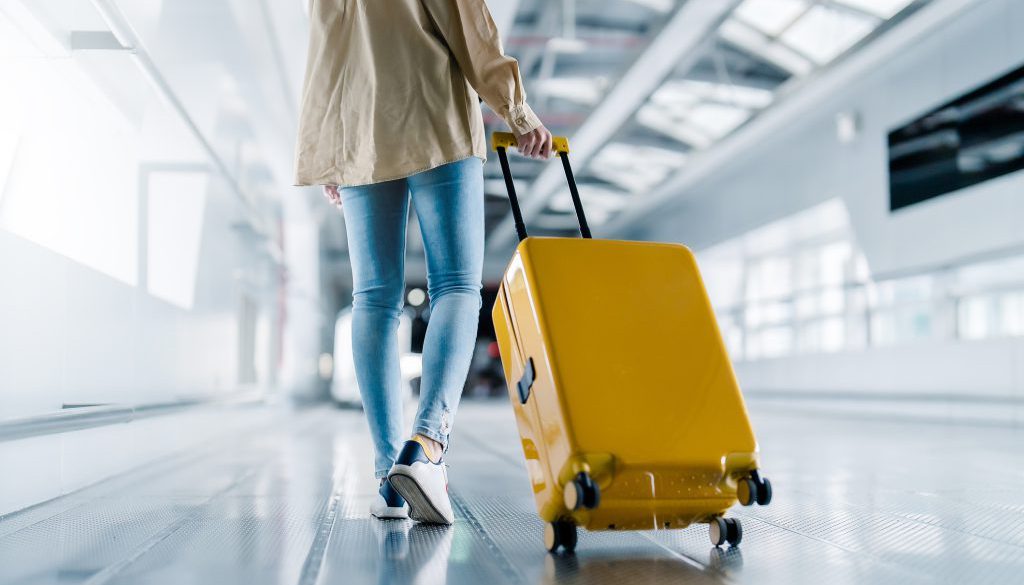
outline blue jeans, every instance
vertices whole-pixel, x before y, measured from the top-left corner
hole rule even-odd
[[[424,343],[419,409],[413,430],[446,446],[468,371],[478,329],[484,244],[484,203],[482,161],[471,157],[399,180],[341,189],[353,278],[353,347],[355,370],[376,452],[375,471],[377,478],[386,476],[407,436],[402,431],[402,394],[397,331],[405,293],[406,232],[410,197],[418,217],[426,255],[430,316]]]

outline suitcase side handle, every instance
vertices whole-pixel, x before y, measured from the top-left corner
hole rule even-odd
[[[517,383],[517,388],[522,405],[526,403],[530,395],[532,387],[536,379],[536,375],[533,358],[527,358],[522,378]]]
[[[526,240],[528,235],[508,162],[507,151],[508,147],[516,147],[518,143],[517,139],[512,133],[504,132],[495,132],[492,136],[492,146],[498,154],[511,206],[516,229],[520,241]],[[561,160],[570,190],[577,218],[579,222],[581,236],[586,239],[592,239],[592,234],[586,218],[568,155],[569,151],[568,139],[564,137],[553,137],[553,149]]]

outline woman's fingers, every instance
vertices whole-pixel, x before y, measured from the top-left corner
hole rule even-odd
[[[521,155],[533,158],[533,151],[535,139],[534,132],[530,132],[520,137],[518,148]]]
[[[547,159],[551,157],[553,146],[553,138],[549,131],[544,130],[545,135],[541,149],[540,154],[542,158]]]
[[[522,155],[530,158],[541,159],[546,159],[551,156],[553,145],[553,138],[550,132],[542,125],[532,131],[518,137],[518,149]]]
[[[340,207],[341,201],[340,192],[338,186],[328,185],[323,186],[324,196],[333,204]]]

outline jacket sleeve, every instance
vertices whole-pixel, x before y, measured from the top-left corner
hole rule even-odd
[[[540,127],[541,122],[526,102],[526,96],[517,61],[503,53],[499,34],[484,0],[423,0],[424,5],[443,39],[452,53],[470,84],[491,108],[505,119],[512,130],[521,135]]]

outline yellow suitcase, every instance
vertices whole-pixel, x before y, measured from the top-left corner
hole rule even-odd
[[[734,503],[767,505],[771,499],[771,483],[758,473],[758,448],[742,397],[693,254],[682,245],[591,239],[568,159],[568,142],[562,137],[555,144],[565,169],[584,239],[527,237],[508,165],[506,149],[516,143],[511,134],[496,133],[492,142],[501,162],[521,242],[507,267],[492,314],[499,347],[539,515],[546,522],[545,543],[548,550],[575,550],[577,525],[594,530],[674,529],[707,522],[713,545],[738,545],[743,535],[739,521],[722,517]]]

